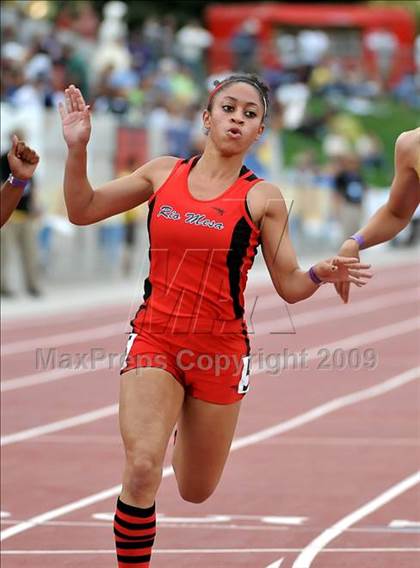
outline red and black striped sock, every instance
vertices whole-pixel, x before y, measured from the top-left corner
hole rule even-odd
[[[128,568],[128,565],[135,567],[148,568],[149,564],[156,531],[155,503],[150,507],[145,509],[125,504],[118,498],[116,511],[114,519],[114,531],[118,563],[118,568]]]

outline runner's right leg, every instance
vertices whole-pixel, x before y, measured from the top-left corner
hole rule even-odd
[[[126,460],[123,478],[123,488],[117,504],[114,527],[119,568],[148,567],[155,534],[155,509],[154,504],[155,496],[161,481],[163,462],[168,442],[184,401],[184,389],[172,375],[163,369],[147,367],[127,372],[121,376],[120,407],[120,428],[125,448]]]

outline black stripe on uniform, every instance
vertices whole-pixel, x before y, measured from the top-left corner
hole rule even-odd
[[[245,180],[250,182],[255,180],[259,178],[252,172],[251,173],[247,178],[246,176]]]
[[[154,543],[154,537],[152,540],[135,542],[124,542],[116,540],[116,547],[120,549],[124,549],[128,550],[145,548],[152,547]]]
[[[115,515],[115,519],[118,523],[118,524],[124,528],[128,529],[135,530],[149,529],[155,527],[156,523],[155,521],[150,522],[146,523],[134,523],[128,522],[122,519],[118,516],[118,511]]]
[[[148,253],[149,261],[149,272],[150,274],[151,262],[151,250],[152,244],[150,227],[152,214],[154,209],[155,199],[153,199],[149,204],[149,210],[147,220],[147,227],[149,239],[149,249]],[[144,293],[143,300],[146,301],[150,297],[152,290],[152,286],[149,277],[147,277],[144,282]]]
[[[139,536],[132,536],[123,534],[114,527],[114,534],[116,537],[130,541],[136,541],[140,542],[141,541],[146,541],[146,539],[149,539],[154,538],[155,535],[151,535]]]
[[[125,503],[118,497],[117,504],[117,509],[124,513],[128,515],[137,517],[142,518],[146,518],[150,516],[155,513],[155,504],[154,504],[148,508],[141,508],[131,505]]]
[[[150,296],[152,292],[152,285],[148,276],[144,281],[143,288],[144,286],[143,302],[138,309],[134,317],[130,322],[132,329],[139,314],[142,310],[146,308],[144,303]],[[151,262],[151,237],[150,228],[151,218],[155,202],[154,198],[149,204],[149,210],[147,220],[147,227],[149,239],[149,249],[148,253],[149,261],[149,274],[150,276]]]
[[[250,244],[251,228],[245,217],[242,217],[236,224],[233,231],[228,255],[226,260],[229,276],[230,294],[232,299],[234,312],[236,318],[242,317],[244,310],[240,303],[239,297],[240,293],[240,284],[241,268],[248,248]]]
[[[152,554],[141,556],[124,556],[117,554],[117,558],[120,563],[130,564],[145,563],[150,561],[151,555]]]
[[[246,356],[249,356],[250,354],[250,344],[249,337],[247,331],[245,327],[245,323],[243,321],[241,333],[243,334],[246,346]]]
[[[116,512],[115,519],[118,523],[118,524],[124,528],[131,530],[145,530],[150,529],[156,526],[156,522],[154,521],[147,523],[133,523],[125,521],[119,517],[117,513]]]

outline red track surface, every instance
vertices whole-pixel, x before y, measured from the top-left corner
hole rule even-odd
[[[301,568],[294,563],[303,549],[327,529],[417,472],[420,463],[418,419],[420,398],[419,380],[410,380],[388,392],[338,408],[232,452],[221,483],[214,496],[202,505],[190,505],[179,498],[173,476],[165,476],[156,502],[161,515],[152,567],[239,567],[264,568],[282,559],[281,568]],[[258,334],[252,340],[253,352],[297,352],[317,348],[305,367],[273,376],[263,371],[254,375],[251,393],[245,399],[236,438],[241,438],[301,415],[325,403],[384,382],[419,365],[419,335],[411,324],[394,325],[414,318],[418,312],[415,265],[408,265],[394,269],[381,269],[367,289],[353,293],[353,301],[338,314],[330,310],[340,305],[332,290],[325,287],[312,300],[286,308],[280,299],[273,305],[273,288],[269,285],[252,287],[248,294],[248,308],[258,294],[253,320]],[[5,391],[2,395],[2,480],[2,510],[11,515],[2,519],[2,530],[7,530],[28,519],[116,486],[120,481],[123,455],[115,413],[92,421],[19,440],[7,436],[115,404],[118,393],[118,370],[105,369],[72,374],[52,381]],[[420,527],[389,528],[393,519],[420,523],[419,482],[412,485],[341,530],[302,567],[321,568],[417,568],[420,564]],[[114,513],[114,495],[96,503],[54,516],[52,520],[4,539],[2,568],[115,567],[111,518],[93,518],[95,514]],[[47,348],[57,335],[86,331],[79,342],[73,337],[58,347],[58,354],[88,351],[93,345],[118,354],[124,347],[128,305],[119,305],[81,312],[79,320],[74,314],[46,317],[23,324],[21,320],[6,322],[2,336],[4,349],[2,386],[11,380],[36,374],[34,348]],[[320,369],[320,346],[333,343],[338,347],[351,336],[363,339],[356,347],[361,355],[368,348],[375,348],[379,363],[375,369]],[[257,326],[273,318],[282,319],[281,332],[292,331],[295,320],[296,334],[259,334]],[[93,329],[120,323],[122,333],[96,338]],[[315,322],[305,324],[299,317],[321,309]],[[263,517],[301,517],[294,525]],[[384,328],[382,339],[361,335],[376,333]]]

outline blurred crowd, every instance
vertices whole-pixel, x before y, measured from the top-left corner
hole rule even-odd
[[[298,30],[292,33],[279,32],[268,46],[259,42],[259,21],[247,19],[234,33],[226,48],[231,54],[229,67],[211,76],[208,65],[208,52],[215,39],[199,20],[191,20],[180,24],[173,15],[147,17],[138,28],[128,29],[126,22],[127,4],[117,1],[107,2],[100,16],[91,1],[81,3],[62,3],[54,18],[28,11],[28,4],[49,6],[47,2],[10,2],[2,4],[1,31],[1,103],[11,109],[28,108],[36,110],[55,108],[63,98],[64,87],[72,83],[78,86],[96,114],[110,113],[118,117],[122,126],[142,127],[148,130],[148,158],[168,154],[186,157],[202,150],[205,140],[201,125],[201,110],[213,81],[236,71],[257,72],[270,85],[272,95],[271,126],[277,133],[293,131],[321,144],[323,155],[322,161],[311,151],[297,153],[294,159],[292,175],[299,187],[328,186],[333,194],[328,215],[340,221],[343,234],[352,233],[360,224],[362,204],[367,187],[363,172],[386,167],[383,143],[375,133],[362,127],[362,118],[375,110],[376,103],[385,96],[397,101],[416,111],[420,110],[420,73],[413,72],[405,75],[396,82],[391,77],[394,58],[397,54],[397,39],[387,30],[376,30],[363,39],[375,65],[369,72],[355,52],[349,55],[336,38],[321,30]],[[125,218],[126,231],[101,232],[101,243],[114,245],[125,240],[129,248],[135,242],[133,216]],[[321,113],[313,114],[308,106],[312,97],[322,97],[325,104]],[[420,71],[420,40],[418,36],[413,48],[417,71]],[[40,291],[32,270],[28,280],[28,290]],[[31,207],[27,206],[24,214],[31,215]],[[34,255],[25,251],[24,257]],[[9,148],[2,148],[3,156]]]
[[[132,116],[136,120],[148,118],[151,110],[159,108],[189,119],[200,106],[214,77],[208,76],[207,53],[214,41],[212,34],[197,19],[180,24],[174,15],[147,17],[138,28],[128,29],[126,22],[127,4],[112,0],[104,5],[102,17],[98,15],[93,2],[62,3],[54,19],[32,17],[23,9],[27,2],[4,3],[2,7],[2,100],[15,105],[25,104],[55,106],[62,96],[63,89],[70,83],[77,84],[94,110]],[[315,29],[290,32],[279,31],[269,45],[261,45],[259,38],[260,25],[257,19],[248,19],[237,29],[224,49],[232,54],[230,68],[220,69],[217,77],[239,70],[259,73],[271,87],[274,101],[284,108],[284,127],[294,129],[302,126],[313,133],[317,127],[305,113],[306,105],[312,94],[325,96],[332,108],[341,100],[350,112],[367,114],[377,98],[386,93],[416,109],[420,109],[420,79],[415,70],[390,84],[390,77],[398,48],[397,38],[388,30],[376,30],[363,37],[365,46],[373,57],[374,69],[368,69],[360,57],[360,49],[355,49],[355,40],[349,42],[350,50],[338,45],[336,36]],[[420,36],[414,46],[414,59],[420,72]],[[271,57],[265,57],[268,49]]]

